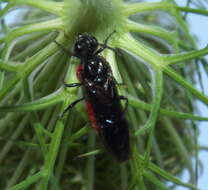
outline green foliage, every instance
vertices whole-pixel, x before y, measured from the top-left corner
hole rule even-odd
[[[208,54],[208,47],[198,50],[182,12],[208,15],[208,11],[201,8],[180,7],[171,0],[150,3],[144,2],[131,3],[127,1],[115,0],[67,0],[63,1],[37,0],[23,0],[9,1],[5,0],[6,5],[1,9],[0,14],[2,21],[0,43],[1,56],[0,63],[0,132],[2,137],[0,156],[1,170],[0,189],[18,190],[23,189],[74,189],[110,189],[127,189],[131,190],[160,189],[168,190],[173,188],[166,184],[167,181],[192,189],[196,189],[197,173],[193,168],[191,161],[193,155],[198,162],[197,129],[193,121],[208,121],[208,117],[203,117],[192,114],[195,112],[194,101],[198,99],[208,105],[208,97],[194,87],[195,81],[193,76],[198,75],[200,79],[199,64],[207,71],[206,60],[202,57]],[[62,52],[54,42],[55,39],[69,49],[73,46],[73,42],[77,33],[88,32],[94,35],[101,41],[115,29],[117,33],[111,38],[109,45],[119,49],[118,53],[107,50],[102,54],[111,65],[114,76],[118,82],[124,82],[125,87],[119,87],[120,93],[125,94],[129,100],[128,117],[131,136],[131,145],[132,150],[131,159],[125,163],[118,163],[105,152],[95,132],[91,129],[85,109],[82,104],[78,105],[62,119],[58,117],[68,105],[80,96],[80,91],[76,88],[68,89],[63,87],[63,80],[70,84],[78,81],[75,75],[79,60]],[[17,9],[24,10],[22,18],[18,18],[12,25],[6,25],[4,18],[7,13]],[[179,178],[180,174],[184,168],[188,169],[190,176],[190,183],[184,183]],[[199,60],[195,65],[194,60]],[[26,11],[25,6],[30,7]]]

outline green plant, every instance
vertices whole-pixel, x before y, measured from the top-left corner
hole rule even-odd
[[[151,3],[130,3],[119,0],[67,0],[60,2],[41,0],[17,0],[15,1],[3,1],[8,3],[1,11],[0,16],[4,16],[9,11],[23,5],[32,7],[23,14],[23,18],[9,27],[2,21],[1,53],[0,68],[0,88],[1,110],[0,130],[2,137],[11,139],[2,143],[3,148],[0,153],[1,170],[3,175],[0,181],[0,187],[12,190],[31,188],[38,189],[127,189],[172,189],[164,183],[169,180],[175,184],[184,186],[190,189],[197,189],[194,183],[194,171],[191,162],[191,155],[199,149],[194,142],[197,137],[197,130],[194,126],[193,121],[208,120],[208,118],[193,115],[193,102],[196,97],[207,105],[208,97],[194,87],[194,74],[199,65],[191,64],[193,59],[201,60],[207,72],[206,62],[201,56],[208,54],[208,46],[198,51],[194,40],[185,21],[182,16],[181,11],[208,15],[208,11],[186,7],[180,7],[171,0]],[[119,55],[106,49],[103,55],[110,63],[115,77],[118,82],[124,81],[126,85],[126,94],[129,99],[129,109],[128,114],[132,139],[132,156],[129,162],[122,164],[116,163],[107,154],[101,152],[102,148],[98,148],[99,141],[95,144],[95,133],[90,129],[84,108],[80,104],[63,119],[57,120],[57,115],[61,113],[68,104],[76,99],[79,93],[76,89],[66,89],[62,87],[63,77],[67,83],[72,83],[77,81],[75,74],[76,66],[80,61],[75,58],[70,58],[61,51],[53,41],[55,39],[70,49],[73,45],[73,41],[78,32],[88,32],[96,36],[100,42],[115,29],[116,33],[111,39],[109,45],[120,49]],[[151,14],[155,10],[161,10],[167,12],[176,21],[177,25],[173,23],[163,26],[161,19],[157,17],[160,13]],[[180,173],[183,168],[188,168],[193,184],[185,183],[173,175]],[[24,139],[24,143],[13,143],[17,139]],[[89,134],[87,139],[80,138]],[[140,14],[150,10],[149,14]],[[124,93],[124,89],[120,88],[120,92]],[[190,120],[192,122],[186,122],[182,119]],[[153,23],[147,25],[142,23]]]

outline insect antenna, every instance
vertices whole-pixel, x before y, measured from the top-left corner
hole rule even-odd
[[[116,48],[113,48],[107,45],[108,41],[115,32],[116,34],[116,30],[114,30],[114,31],[110,33],[106,39],[105,38],[104,43],[98,43],[99,46],[101,46],[101,48],[97,50],[96,54],[102,53],[101,52],[105,49],[109,49],[113,51],[117,54],[121,54],[120,53]]]
[[[110,33],[106,39],[104,41],[104,45],[108,46],[107,45],[107,43],[108,41],[115,32],[116,34],[116,30],[114,30],[114,31]]]

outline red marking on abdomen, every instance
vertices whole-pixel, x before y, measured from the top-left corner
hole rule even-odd
[[[76,75],[79,81],[83,80],[81,78],[81,73],[83,69],[83,67],[84,66],[80,65],[77,67],[76,74]]]
[[[97,122],[95,117],[93,108],[91,103],[87,101],[86,102],[86,106],[90,121],[91,121],[92,127],[98,132],[99,130],[99,126],[98,128]],[[80,65],[77,67],[76,74],[76,75],[79,81],[82,81],[81,72],[83,71],[83,67],[84,66]]]
[[[92,105],[92,104],[87,101],[86,100],[86,105],[88,114],[93,128],[98,132],[99,132],[99,127],[98,127],[94,112]]]

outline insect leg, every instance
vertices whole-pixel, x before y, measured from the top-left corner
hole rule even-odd
[[[95,53],[95,54],[99,54],[100,53],[105,49],[106,49],[106,48],[111,50],[115,52],[116,54],[117,52],[118,51],[114,48],[108,46],[104,44],[99,44],[101,47],[102,45],[102,47],[98,49]]]
[[[64,86],[67,87],[78,87],[82,85],[82,83],[74,83],[70,84],[64,83]]]
[[[61,119],[67,111],[68,111],[76,105],[76,104],[85,99],[83,96],[82,98],[78,99],[70,104],[62,113],[60,116]]]
[[[75,56],[76,58],[76,55],[71,52],[59,43],[55,40],[54,39],[54,43],[56,43],[56,45],[62,49],[67,55],[71,56]]]
[[[126,112],[128,107],[128,98],[127,98],[123,96],[119,96],[120,101],[121,100],[125,100],[126,101],[125,106],[125,107],[122,114],[125,115]]]

